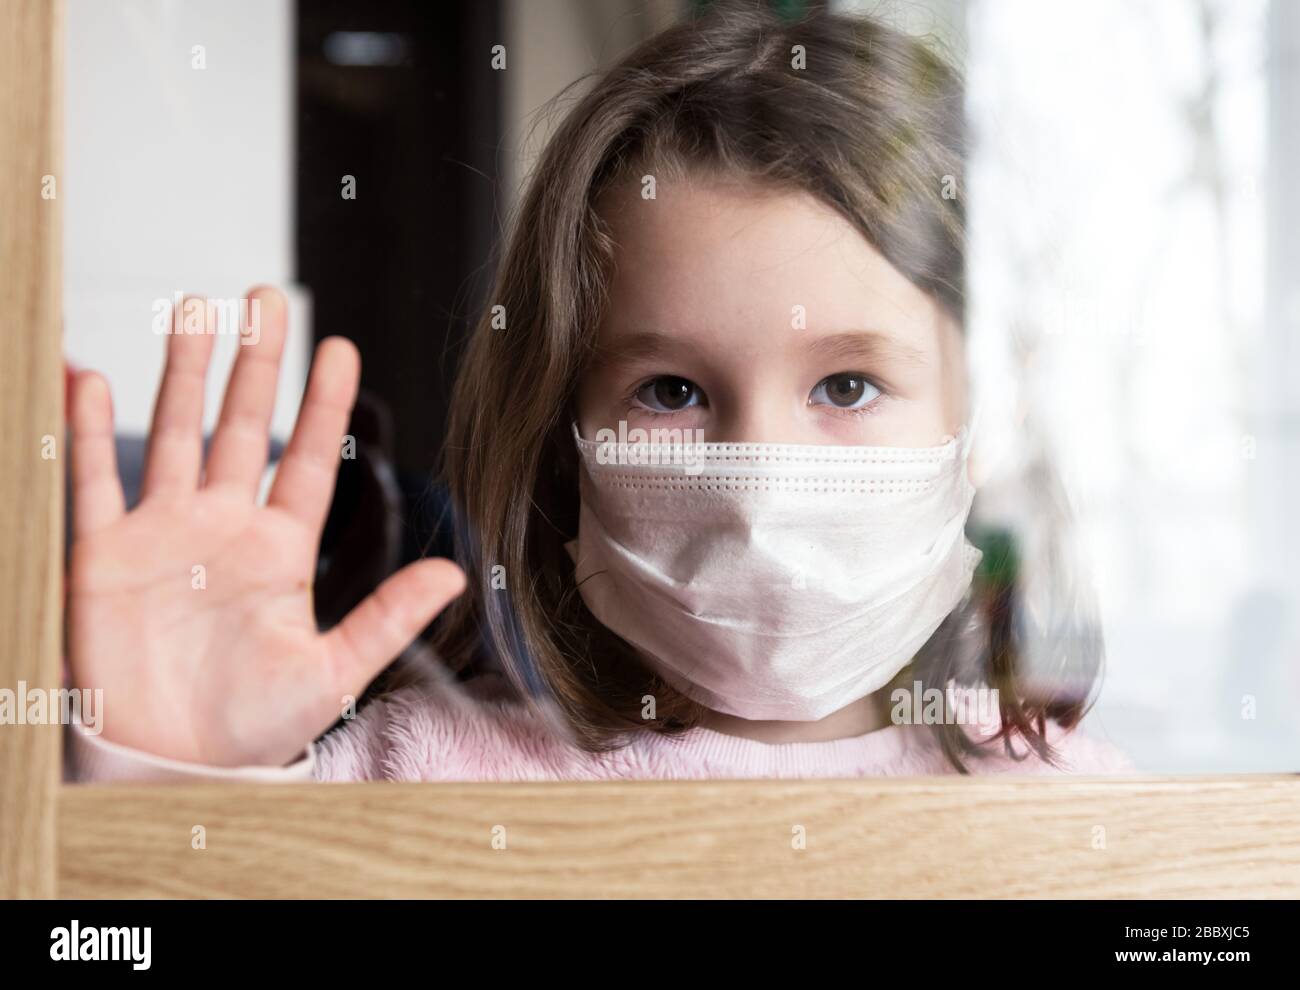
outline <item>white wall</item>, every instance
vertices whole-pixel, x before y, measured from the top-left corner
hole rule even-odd
[[[906,33],[926,39],[935,48],[958,64],[964,60],[967,46],[966,23],[966,0],[831,0],[830,6],[835,12],[868,16]]]
[[[674,23],[688,7],[686,0],[504,0],[505,40],[508,55],[503,112],[503,138],[501,149],[503,214],[514,205],[531,168],[567,109],[588,90],[591,80],[585,80],[568,92],[562,101],[550,102],[582,75],[610,66],[626,49]]]
[[[65,351],[71,363],[104,371],[112,384],[120,432],[142,432],[147,428],[166,341],[151,330],[152,304],[178,290],[222,298],[237,297],[258,281],[275,283],[290,292],[291,328],[273,431],[288,434],[305,377],[309,337],[306,298],[293,286],[293,8],[290,0],[67,0],[65,171],[59,191],[65,206]],[[209,380],[207,419],[210,428],[218,413],[220,392],[239,343],[233,335],[221,335]],[[206,68],[193,68],[195,45],[203,45]]]

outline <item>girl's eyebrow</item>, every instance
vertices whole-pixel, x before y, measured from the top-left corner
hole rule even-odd
[[[852,330],[819,337],[809,343],[809,349],[814,355],[827,360],[839,360],[898,361],[923,365],[928,362],[924,351],[886,332],[875,330]]]
[[[645,330],[622,335],[598,345],[593,356],[593,364],[600,366],[604,366],[641,359],[647,359],[665,356],[686,342],[667,334],[657,331]]]
[[[903,341],[896,336],[879,330],[848,330],[816,338],[807,346],[814,356],[824,360],[858,360],[880,362],[892,361],[923,365],[927,363],[926,354],[921,349]],[[641,330],[617,337],[598,346],[592,359],[595,366],[609,366],[624,362],[667,357],[684,346],[689,347],[689,341],[657,330]]]

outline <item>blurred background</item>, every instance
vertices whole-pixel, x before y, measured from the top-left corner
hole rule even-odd
[[[1096,590],[1109,662],[1091,727],[1152,772],[1300,770],[1300,526],[1300,279],[1300,205],[1290,187],[1300,172],[1300,3],[1295,0],[917,0],[841,0],[829,7],[873,16],[922,37],[965,67],[974,150],[964,195],[971,225],[969,347],[979,410],[980,521],[1017,534],[1032,584],[1042,534],[1074,518],[1069,547]],[[362,348],[364,397],[353,425],[364,455],[346,468],[326,536],[326,559],[382,544],[385,568],[437,541],[438,504],[426,487],[442,438],[447,395],[463,335],[483,302],[498,243],[538,150],[596,69],[699,5],[693,0],[468,0],[433,4],[392,0],[67,0],[65,329],[68,360],[109,375],[124,441],[146,432],[165,344],[150,328],[154,303],[182,291],[233,299],[260,281],[289,291],[293,324],[273,431],[287,439],[315,340],[342,333]],[[383,575],[372,568],[335,568],[340,610]],[[209,425],[238,340],[223,335],[210,381]],[[506,68],[491,68],[495,45],[504,45]],[[793,14],[800,0],[770,0]]]

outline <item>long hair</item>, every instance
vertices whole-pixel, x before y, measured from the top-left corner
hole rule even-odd
[[[964,315],[964,224],[963,205],[965,145],[962,82],[953,68],[922,43],[873,20],[835,15],[819,7],[793,23],[754,3],[716,3],[696,19],[671,27],[630,52],[572,107],[537,164],[507,240],[487,309],[468,340],[452,399],[443,468],[457,522],[457,554],[470,586],[438,623],[433,646],[454,671],[487,660],[501,667],[520,691],[559,712],[576,744],[594,752],[617,747],[634,731],[681,732],[698,723],[704,710],[640,664],[632,648],[596,621],[580,599],[564,544],[577,534],[579,469],[569,429],[573,391],[591,356],[606,302],[613,245],[595,203],[610,184],[652,172],[661,183],[693,171],[723,173],[777,188],[809,192],[838,211],[905,276],[944,305],[960,324]],[[943,624],[904,674],[940,689],[953,680],[998,688],[1006,747],[1017,734],[1048,760],[1045,718],[1072,725],[1084,712],[1084,697],[1029,691],[1020,676],[1023,629],[1014,586],[978,582],[974,593]],[[964,773],[963,755],[981,751],[959,725],[934,726],[950,762]],[[656,719],[642,718],[645,695],[656,698]]]

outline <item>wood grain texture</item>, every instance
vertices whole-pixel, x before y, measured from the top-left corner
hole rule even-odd
[[[18,692],[19,682],[44,689],[59,687],[59,637],[61,625],[63,425],[60,300],[62,101],[62,4],[56,0],[0,0],[0,285],[4,286],[0,311],[0,527],[0,687]],[[0,897],[50,897],[55,891],[55,816],[59,771],[59,727],[0,724]],[[42,197],[44,176],[54,176],[54,198]]]
[[[463,897],[706,898],[714,897],[963,898],[1298,897],[1300,889],[1300,778],[1292,776],[1030,779],[917,778],[880,780],[252,786],[64,787],[60,803],[59,895],[69,897],[237,897],[282,898]],[[205,828],[206,849],[190,847],[195,825]],[[505,849],[493,849],[494,829],[504,828]],[[806,849],[792,847],[798,827],[805,831]]]

